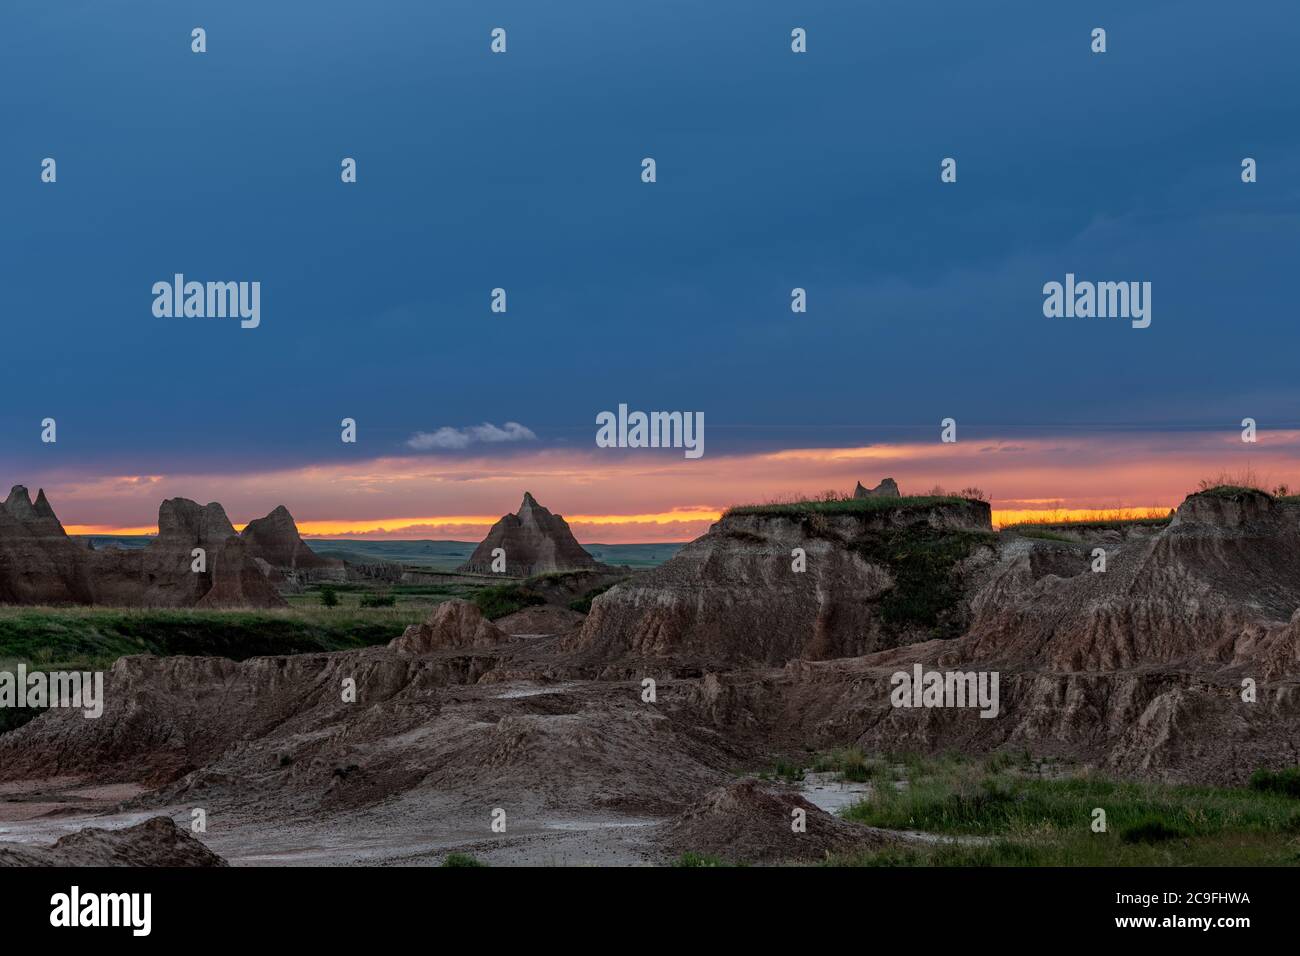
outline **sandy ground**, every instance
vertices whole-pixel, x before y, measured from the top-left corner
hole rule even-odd
[[[323,819],[286,822],[242,819],[216,811],[209,812],[207,832],[195,836],[235,866],[438,865],[451,852],[465,853],[491,865],[644,865],[665,861],[647,837],[661,819],[615,815],[567,816],[516,810],[506,819],[506,833],[492,833],[490,810],[472,817],[461,811],[445,811],[413,798],[355,813],[329,815]],[[192,824],[189,805],[115,813],[118,802],[143,792],[137,785],[121,785],[84,788],[72,779],[6,785],[0,789],[0,841],[45,845],[85,827],[118,829],[164,814],[186,829]]]
[[[284,821],[249,819],[236,812],[209,811],[207,832],[195,836],[235,866],[438,866],[451,852],[467,854],[491,866],[620,866],[663,865],[672,859],[652,838],[667,818],[606,814],[564,815],[531,808],[511,810],[504,833],[492,833],[490,809],[469,815],[449,797],[445,807],[424,797],[408,797],[357,812],[329,815],[321,819]],[[85,827],[117,829],[136,825],[151,817],[165,814],[183,829],[191,825],[191,806],[174,806],[148,810],[116,811],[118,804],[145,791],[134,783],[88,787],[76,778],[6,784],[0,787],[0,841],[45,845]],[[835,774],[808,772],[796,790],[811,803],[835,815],[871,792],[871,784],[839,780]],[[863,827],[911,843],[985,843],[979,837],[948,837],[915,831],[887,831]]]

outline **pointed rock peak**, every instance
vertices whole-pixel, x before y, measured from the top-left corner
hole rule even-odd
[[[295,539],[299,536],[295,520],[285,505],[279,505],[264,517],[251,520],[244,528],[243,536],[269,535],[278,536],[290,536]]]
[[[14,485],[4,504],[6,509],[16,518],[33,517],[35,514],[27,487],[20,485]]]
[[[549,513],[545,508],[538,503],[531,493],[526,491],[522,502],[517,514],[522,517],[527,512],[538,512]]]
[[[57,518],[45,495],[43,489],[40,489],[33,506],[35,512],[39,517],[46,518]]]

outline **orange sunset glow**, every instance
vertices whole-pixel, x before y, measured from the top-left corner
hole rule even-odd
[[[478,540],[501,515],[516,510],[525,490],[568,521],[579,541],[614,544],[686,541],[700,536],[729,506],[851,492],[857,480],[871,486],[884,476],[895,477],[906,495],[978,487],[991,502],[995,526],[1031,521],[1097,520],[1165,515],[1206,478],[1247,474],[1264,486],[1300,483],[1300,432],[1280,431],[1263,435],[1257,445],[1244,445],[1235,432],[1111,434],[1088,436],[975,439],[956,444],[900,443],[830,448],[796,448],[712,456],[693,462],[661,455],[605,455],[596,450],[532,450],[502,457],[407,456],[212,477],[182,474],[83,477],[59,472],[23,477],[31,487],[44,487],[72,534],[155,534],[158,504],[169,496],[221,502],[237,528],[283,503],[293,513],[303,534],[309,537]]]

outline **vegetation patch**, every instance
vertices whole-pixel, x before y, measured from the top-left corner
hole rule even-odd
[[[800,764],[782,759],[778,759],[769,770],[759,773],[758,778],[766,780],[777,780],[789,783],[797,783],[803,780],[806,773]]]
[[[814,515],[837,516],[903,510],[926,509],[941,505],[955,505],[966,504],[969,499],[947,495],[942,496],[927,495],[921,496],[854,498],[827,498],[735,506],[727,510],[726,515],[786,516],[800,518]]]
[[[450,854],[446,857],[441,865],[444,867],[486,867],[487,864],[468,854],[456,852]]]
[[[888,777],[889,770],[887,762],[880,758],[868,758],[860,748],[849,747],[818,754],[814,759],[813,770],[820,773],[837,772],[843,779],[854,782],[865,782]]]
[[[361,613],[342,608],[323,608],[318,605],[266,610],[184,609],[134,609],[86,607],[0,607],[0,661],[21,661],[39,670],[104,670],[120,657],[133,654],[217,656],[240,660],[258,656],[342,650],[387,643],[426,615],[417,610],[395,609]]]
[[[1277,771],[1262,769],[1256,770],[1252,775],[1249,781],[1250,788],[1257,791],[1283,794],[1290,797],[1300,798],[1300,767],[1292,767]]]
[[[855,547],[865,560],[887,567],[896,583],[881,599],[882,621],[897,637],[910,628],[921,628],[932,638],[951,638],[960,635],[964,623],[960,608],[960,589],[955,570],[957,564],[971,555],[978,547],[992,544],[997,540],[995,534],[987,532],[947,531],[925,527],[916,527],[895,531],[873,533],[864,537]]]
[[[599,587],[588,590],[582,597],[569,602],[568,608],[579,613],[586,614],[590,614],[592,602],[595,598],[604,593],[622,581],[612,581]]]
[[[1186,837],[1185,832],[1178,827],[1170,825],[1158,818],[1151,818],[1123,828],[1120,833],[1120,839],[1125,843],[1144,843],[1153,844]]]
[[[1197,493],[1209,497],[1228,499],[1236,499],[1263,494],[1268,497],[1272,497],[1268,492],[1260,488],[1237,485],[1217,485],[1210,487],[1203,488]]]
[[[487,588],[477,591],[473,596],[473,601],[488,620],[494,620],[516,612],[530,606],[543,605],[547,603],[545,596],[523,585],[513,584]]]
[[[714,856],[688,851],[676,859],[672,865],[676,867],[726,867],[731,866],[726,861]]]
[[[892,830],[919,830],[951,838],[946,842],[854,854],[832,860],[842,865],[941,866],[999,866],[1300,865],[1300,818],[1293,798],[1271,789],[1190,786],[1121,781],[1090,773],[1064,774],[1026,758],[996,757],[983,761],[954,756],[932,758],[911,756],[881,758],[887,770],[864,799],[844,812],[844,818]],[[1105,810],[1105,831],[1094,831],[1097,809]]]

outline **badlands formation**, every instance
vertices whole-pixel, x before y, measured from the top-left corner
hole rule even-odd
[[[290,513],[282,506],[236,533],[220,503],[202,505],[184,498],[166,499],[159,508],[158,535],[145,548],[94,550],[68,536],[41,490],[33,503],[25,486],[15,486],[0,509],[0,604],[72,604],[141,607],[285,607],[277,586],[289,578],[311,573],[325,577],[342,577],[344,568],[340,561],[318,557],[302,542]],[[195,571],[195,549],[202,549],[203,570]]]
[[[561,515],[553,514],[534,499],[527,491],[517,512],[503,516],[492,528],[459,571],[482,574],[495,573],[524,578],[561,571],[588,569],[606,570],[577,541]]]
[[[165,813],[181,820],[198,805],[216,822],[205,842],[236,862],[300,861],[429,863],[455,848],[498,862],[664,862],[689,849],[760,862],[818,857],[894,839],[810,807],[788,788],[757,784],[742,773],[831,748],[857,746],[869,753],[1029,751],[1124,777],[1211,784],[1242,784],[1253,768],[1294,766],[1300,733],[1300,505],[1253,491],[1229,489],[1189,496],[1170,522],[1067,529],[1047,537],[992,530],[987,503],[962,499],[898,499],[735,508],[666,564],[623,581],[591,600],[590,614],[555,615],[551,634],[504,618],[487,622],[471,602],[449,601],[383,648],[250,659],[124,657],[106,675],[105,712],[98,721],[54,710],[0,737],[0,795],[16,788],[55,802],[68,782],[124,788],[116,813]],[[992,720],[975,708],[897,706],[893,675],[920,669],[999,674],[1000,702]],[[217,516],[196,507],[182,514],[185,540],[231,540]],[[547,513],[529,497],[495,540],[509,549],[519,528]],[[40,498],[27,521],[32,539],[57,534]],[[78,585],[77,564],[53,549],[49,561],[70,590]],[[792,844],[785,821],[802,808],[811,840]],[[493,836],[488,824],[498,810],[510,821],[509,835]]]

